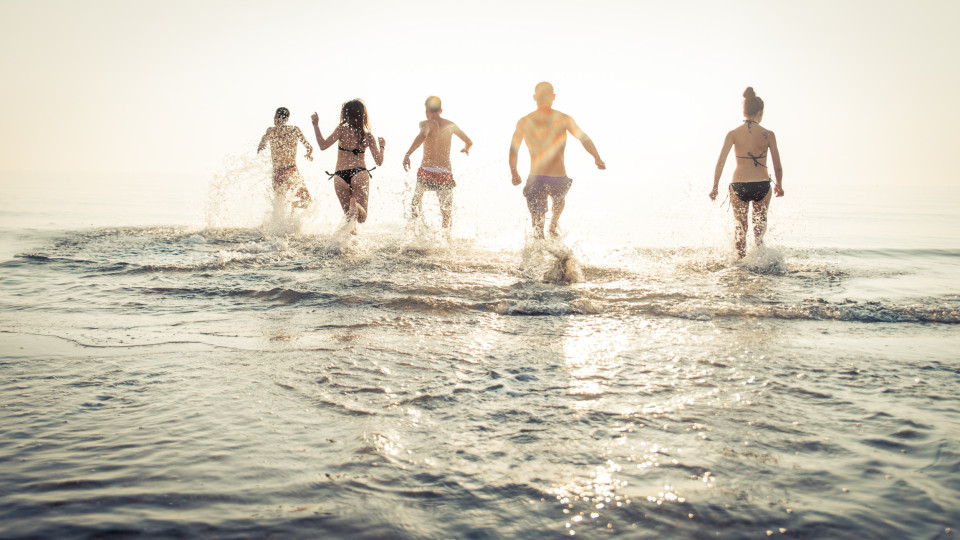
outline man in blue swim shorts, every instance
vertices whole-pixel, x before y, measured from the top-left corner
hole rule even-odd
[[[558,236],[558,221],[565,205],[565,197],[573,181],[566,176],[564,157],[567,131],[579,140],[587,152],[593,156],[598,169],[606,169],[591,139],[579,127],[572,117],[551,108],[556,96],[550,82],[536,84],[534,98],[537,104],[537,110],[520,119],[512,138],[509,159],[513,185],[521,185],[522,179],[517,169],[520,144],[525,142],[531,158],[531,171],[523,191],[531,215],[535,236],[543,239],[548,198],[552,200],[550,231],[551,236]]]

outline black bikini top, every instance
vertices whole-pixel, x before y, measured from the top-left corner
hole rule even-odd
[[[748,152],[746,156],[736,156],[737,158],[742,159],[752,159],[755,167],[760,166],[765,168],[767,167],[758,160],[766,158],[766,152],[763,152],[760,156],[755,156],[752,152]]]
[[[344,147],[338,145],[338,149],[339,151],[350,152],[354,154],[355,155],[359,155],[364,153],[365,149],[361,148],[351,149],[342,148]]]

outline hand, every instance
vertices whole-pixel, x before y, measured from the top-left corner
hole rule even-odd
[[[522,183],[522,179],[518,172],[514,170],[513,172],[512,170],[512,184],[515,186],[519,185]]]
[[[378,137],[378,141],[381,152],[385,147],[385,139],[382,137]]]
[[[784,191],[781,186],[780,184],[775,184],[774,188],[774,192],[777,197],[780,197],[784,196]]]
[[[598,169],[603,170],[606,168],[605,164],[600,158],[596,158],[595,160],[596,166],[597,164]]]
[[[465,155],[469,155],[470,146],[465,146],[461,151],[461,152],[467,154]]]
[[[714,187],[709,194],[711,201],[715,201],[716,198],[718,194],[718,188]]]
[[[310,161],[314,161],[313,160],[312,152],[308,152],[305,154],[305,158]]]
[[[410,157],[409,155],[405,155],[403,161],[403,167],[405,171],[409,171],[411,164]]]
[[[318,126],[319,121],[319,117],[317,113],[315,111],[311,116],[311,121],[314,126]]]

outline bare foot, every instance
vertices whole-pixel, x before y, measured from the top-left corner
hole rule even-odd
[[[550,227],[549,228],[549,233],[551,237],[555,238],[560,236],[560,234],[558,230],[558,225],[555,223],[551,223]]]

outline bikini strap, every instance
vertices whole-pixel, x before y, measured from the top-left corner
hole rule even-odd
[[[755,167],[760,166],[765,168],[767,167],[758,161],[766,157],[766,152],[763,152],[760,156],[756,156],[751,152],[747,151],[748,156],[737,156],[737,158],[742,159],[752,159]]]
[[[368,172],[368,176],[372,179],[372,170],[374,170],[378,167],[375,167],[371,169],[362,168],[352,169],[353,170],[364,170]],[[328,175],[331,180],[336,176],[337,176],[337,172],[341,172],[339,171],[334,172],[336,173],[331,173],[328,171],[324,171],[324,173]]]

